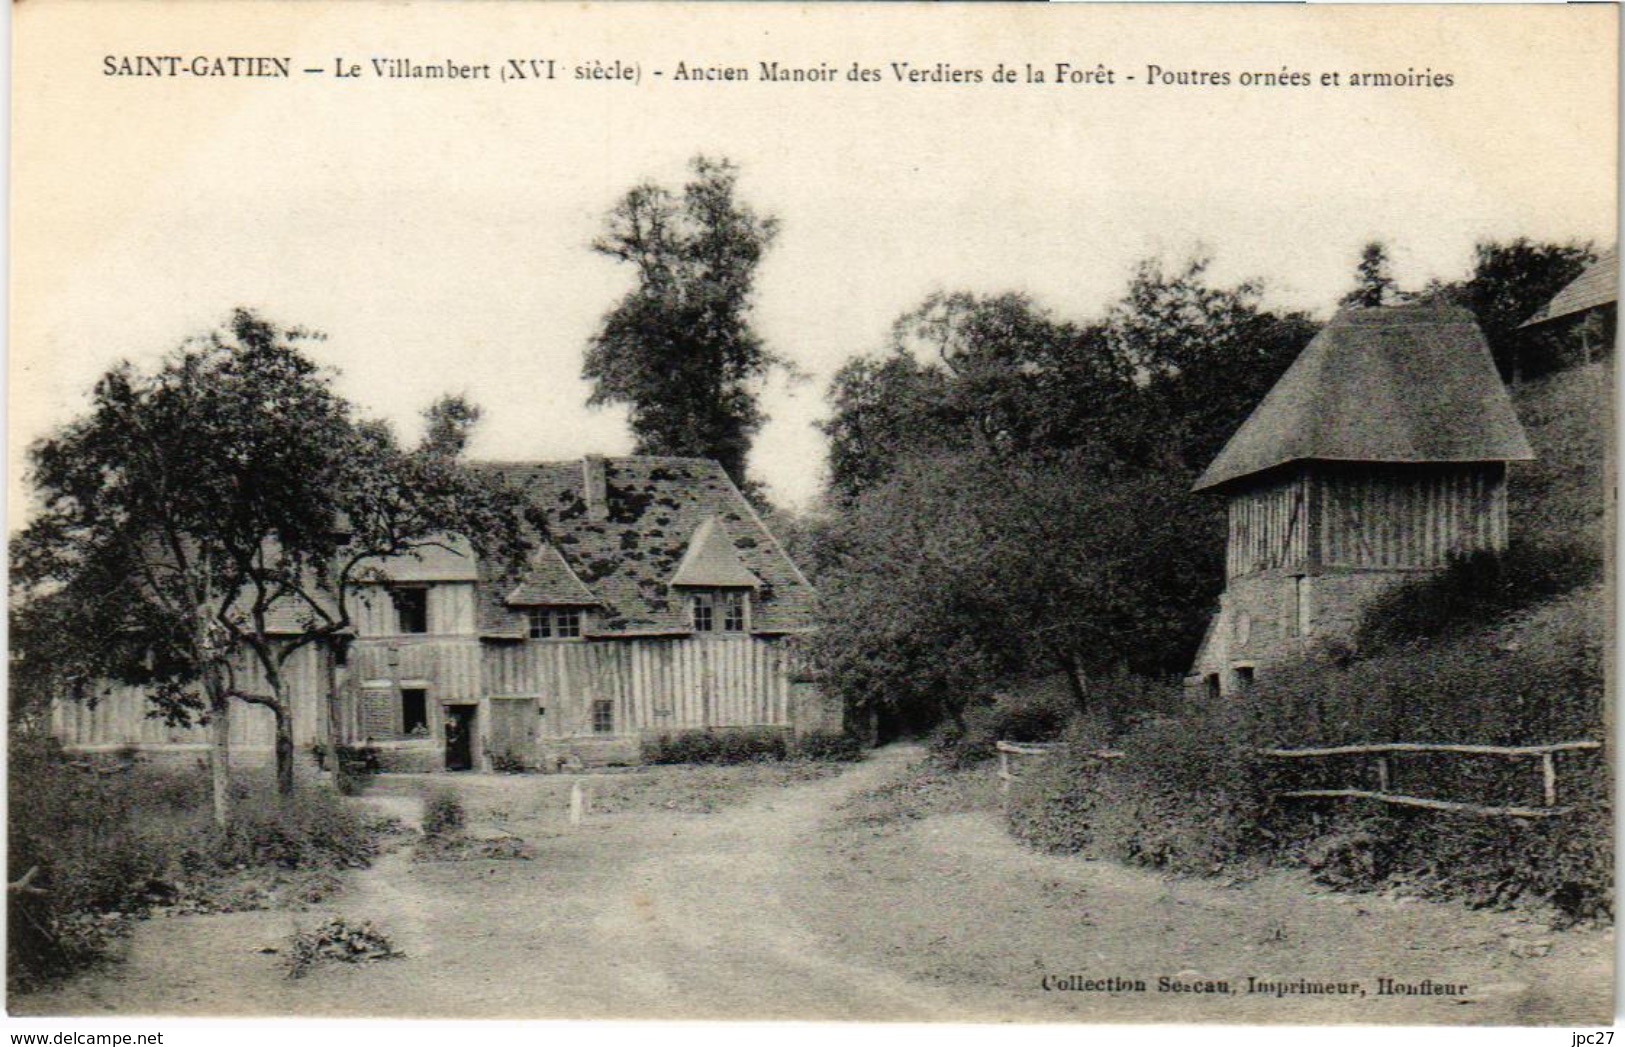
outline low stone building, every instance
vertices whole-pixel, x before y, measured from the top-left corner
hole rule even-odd
[[[1373,598],[1412,577],[1444,568],[1454,556],[1505,548],[1507,541],[1506,463],[1534,456],[1472,314],[1446,305],[1343,310],[1314,338],[1199,479],[1195,490],[1215,490],[1229,500],[1226,586],[1186,682],[1216,696],[1244,689],[1272,664],[1303,655],[1310,644],[1349,633]]]

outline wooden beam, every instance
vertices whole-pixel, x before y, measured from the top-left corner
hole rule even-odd
[[[1549,817],[1568,813],[1571,809],[1564,807],[1540,808],[1516,807],[1495,807],[1351,789],[1330,789],[1326,790],[1304,790],[1278,793],[1281,798],[1350,798],[1369,799],[1387,803],[1491,817],[1500,816],[1526,818]]]
[[[1253,751],[1262,755],[1285,758],[1316,757],[1363,754],[1447,752],[1514,757],[1527,757],[1560,752],[1601,749],[1601,743],[1594,741],[1576,741],[1543,745],[1515,747],[1503,746],[1414,743],[1396,743],[1340,746],[1323,748],[1295,749],[1260,748]]]

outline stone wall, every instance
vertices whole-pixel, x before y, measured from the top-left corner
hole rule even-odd
[[[1310,576],[1266,572],[1232,580],[1221,597],[1221,604],[1187,681],[1192,686],[1206,686],[1209,678],[1217,675],[1220,693],[1232,693],[1245,685],[1245,669],[1261,675],[1271,666],[1303,655],[1315,644],[1350,636],[1365,608],[1381,594],[1426,571],[1328,571]]]

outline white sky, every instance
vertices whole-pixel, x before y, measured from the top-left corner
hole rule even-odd
[[[10,512],[18,520],[20,447],[83,409],[91,382],[120,356],[147,362],[242,304],[330,335],[313,354],[341,370],[343,393],[415,434],[417,411],[442,391],[466,392],[487,412],[472,451],[478,457],[553,459],[630,450],[622,413],[586,410],[581,355],[598,319],[623,294],[630,276],[586,249],[607,208],[638,179],[679,183],[694,152],[728,156],[743,168],[742,196],[783,220],[782,237],[760,272],[755,323],[771,345],[813,376],[795,389],[774,383],[752,465],[781,501],[804,506],[819,487],[825,447],[813,428],[830,375],[850,355],[879,349],[891,321],[935,289],[1024,290],[1065,318],[1096,317],[1122,290],[1137,258],[1212,250],[1218,279],[1263,276],[1275,303],[1324,313],[1349,284],[1361,243],[1386,238],[1403,284],[1464,275],[1477,238],[1615,239],[1615,8],[1301,9],[899,7],[618,9],[500,5],[40,5],[15,7]],[[104,78],[103,54],[290,54],[296,68],[380,55],[495,63],[505,56],[635,60],[670,72],[676,61],[960,64],[1102,62],[1143,80],[1144,68],[1451,70],[1455,88],[1369,90],[887,85],[461,85],[302,77],[287,81]]]

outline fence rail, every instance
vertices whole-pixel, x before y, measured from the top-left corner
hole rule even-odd
[[[1277,794],[1280,798],[1360,798],[1397,805],[1472,814],[1487,817],[1544,818],[1568,813],[1573,808],[1559,805],[1558,779],[1556,756],[1561,753],[1601,749],[1601,743],[1588,740],[1529,746],[1504,746],[1431,743],[1388,743],[1300,749],[1258,749],[1261,755],[1282,759],[1307,759],[1366,754],[1374,758],[1378,789],[1374,790],[1352,788],[1291,790]],[[1392,769],[1389,758],[1393,754],[1429,754],[1434,753],[1540,760],[1542,781],[1542,806],[1480,804],[1413,796],[1391,791]]]
[[[1014,743],[1000,740],[994,743],[999,759],[999,767],[998,774],[1001,791],[1007,794],[1011,783],[1019,776],[1014,773],[1013,757],[1039,757],[1063,748],[1062,743]],[[1122,758],[1124,753],[1114,750],[1094,750],[1081,753],[1083,756],[1106,760]]]
[[[1312,748],[1261,748],[1252,750],[1259,755],[1278,759],[1293,760],[1365,755],[1373,757],[1378,789],[1338,788],[1289,790],[1274,794],[1282,799],[1358,798],[1396,805],[1490,817],[1543,818],[1567,814],[1574,808],[1559,804],[1559,781],[1556,757],[1564,753],[1601,750],[1603,744],[1589,740],[1526,746],[1505,746],[1439,743],[1381,743]],[[1390,756],[1435,753],[1540,760],[1543,803],[1539,806],[1481,804],[1408,795],[1391,791],[1393,778]],[[1000,789],[1006,793],[1017,776],[1012,758],[1040,757],[1063,747],[1057,743],[1018,743],[999,741],[994,745],[999,756]],[[1126,754],[1115,750],[1097,750],[1080,754],[1104,760],[1120,759]]]

